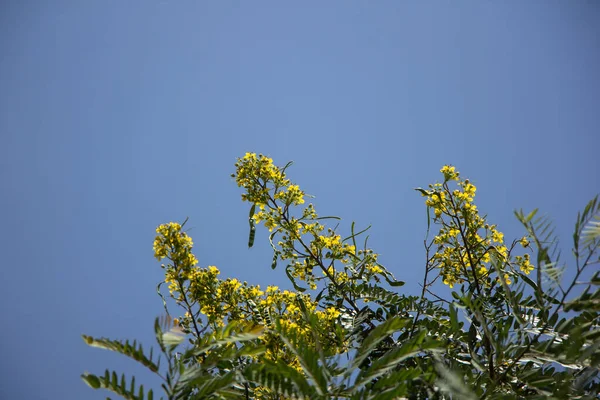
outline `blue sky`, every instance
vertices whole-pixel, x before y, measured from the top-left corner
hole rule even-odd
[[[283,269],[270,270],[271,253],[264,230],[258,229],[255,249],[246,248],[248,205],[240,201],[240,192],[230,176],[236,158],[248,151],[265,153],[282,165],[294,159],[289,176],[311,195],[320,215],[337,215],[360,226],[373,225],[370,242],[394,275],[408,283],[400,291],[416,295],[423,270],[422,241],[426,225],[423,199],[411,189],[440,179],[439,168],[449,162],[478,185],[478,208],[510,238],[523,234],[512,213],[515,208],[538,208],[553,217],[567,254],[575,215],[600,189],[600,112],[600,5],[593,1],[418,2],[414,1],[345,2],[43,1],[3,1],[0,14],[0,156],[3,193],[0,199],[5,227],[0,232],[4,260],[0,275],[3,284],[0,398],[55,399],[103,399],[109,393],[87,389],[78,376],[84,371],[102,373],[106,367],[129,373],[157,388],[159,383],[129,360],[112,353],[87,347],[80,338],[81,333],[114,338],[136,338],[153,345],[153,320],[164,310],[155,290],[162,272],[152,253],[153,229],[162,222],[188,220],[201,266],[218,265],[223,277],[234,276],[254,284],[287,286]]]

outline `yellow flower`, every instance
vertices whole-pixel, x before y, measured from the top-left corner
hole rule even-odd
[[[333,249],[338,246],[340,245],[340,241],[341,239],[340,235],[336,235],[334,236],[329,237],[323,236],[319,236],[319,240],[323,243],[325,248]]]
[[[329,307],[326,311],[326,312],[328,319],[335,319],[341,314],[340,311],[333,307]]]
[[[248,291],[248,294],[250,298],[256,298],[261,296],[264,295],[264,292],[260,290],[260,285],[259,285],[251,287]]]
[[[471,203],[465,203],[464,208],[467,212],[476,212],[477,210],[477,206]]]
[[[497,252],[505,258],[508,256],[508,250],[506,246],[502,245],[503,246],[496,246],[495,248]]]
[[[230,279],[227,280],[227,281],[232,288],[232,291],[237,291],[242,285],[240,281],[234,278]]]
[[[476,188],[473,184],[469,183],[466,183],[464,187],[464,193],[471,198],[470,202],[471,200],[472,202],[472,198],[475,196]]]
[[[503,241],[504,234],[500,232],[499,232],[494,229],[492,232],[492,240],[498,243],[502,243]]]
[[[271,232],[278,226],[275,220],[271,218],[266,221],[265,222],[265,227],[269,229],[269,232]]]
[[[530,254],[526,254],[522,257],[517,256],[516,259],[520,269],[526,274],[530,274],[534,267],[530,262]]]
[[[286,310],[289,314],[293,314],[300,311],[300,308],[294,304],[288,304]]]
[[[530,243],[527,237],[525,236],[519,240],[519,242],[522,246],[522,247],[526,248],[528,247]]]
[[[453,180],[458,178],[458,172],[456,171],[454,166],[446,165],[441,168],[440,172],[444,174],[445,180]]]
[[[344,283],[349,281],[349,279],[348,275],[344,272],[339,272],[336,277],[337,282],[340,283]]]
[[[486,252],[481,258],[481,261],[485,263],[487,263],[491,261],[491,257],[489,253],[490,252]]]
[[[266,290],[267,295],[272,294],[277,292],[279,288],[276,286],[268,286]]]
[[[369,268],[371,272],[375,274],[382,273],[383,271],[383,269],[376,265],[373,266]]]
[[[447,285],[451,288],[453,288],[454,284],[456,283],[456,279],[452,276],[448,276],[443,279],[443,283]]]

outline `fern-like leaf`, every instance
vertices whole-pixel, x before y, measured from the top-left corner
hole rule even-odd
[[[589,244],[597,240],[600,236],[600,216],[594,216],[593,220],[589,221],[582,231],[582,234],[584,238],[584,244]]]
[[[205,337],[190,351],[190,355],[196,356],[206,352],[214,348],[232,343],[245,342],[257,339],[264,333],[264,326],[256,325],[244,325],[236,322],[232,322],[220,330],[216,331],[211,335]]]
[[[121,375],[121,379],[119,380],[117,373],[113,371],[106,370],[104,376],[97,376],[89,373],[85,373],[81,376],[85,383],[95,389],[106,389],[128,400],[153,400],[153,391],[150,389],[145,397],[144,390],[143,384],[136,388],[135,381],[135,377],[132,377],[129,387],[127,389],[126,379],[124,374]]]
[[[596,247],[598,244],[598,240],[600,237],[600,204],[598,196],[596,196],[587,204],[583,211],[579,213],[576,220],[574,233],[573,235],[574,247],[573,249],[575,257],[580,257],[580,246],[589,247],[587,246]]]
[[[370,365],[368,369],[361,371],[357,377],[353,390],[359,390],[367,384],[375,379],[388,373],[404,360],[413,357],[426,350],[430,352],[437,352],[439,348],[443,346],[442,343],[431,340],[425,342],[424,340],[427,334],[426,330],[421,330],[410,339],[404,342],[398,346],[391,349],[380,358],[376,360]]]
[[[131,342],[127,341],[124,342],[105,338],[96,338],[82,334],[85,343],[92,347],[96,347],[116,352],[131,358],[148,368],[153,372],[158,372],[160,364],[159,360],[155,363],[152,359],[152,349],[148,357],[145,355],[141,344],[138,345],[136,341]]]
[[[319,365],[319,355],[317,351],[308,346],[298,334],[292,329],[285,329],[277,319],[275,327],[279,336],[286,346],[297,358],[304,372],[314,385],[317,395],[324,396],[328,390],[328,375],[324,366]]]
[[[313,386],[311,386],[305,376],[289,365],[279,362],[276,363],[269,360],[265,360],[258,364],[250,364],[244,371],[244,375],[248,380],[261,386],[266,387],[278,394],[287,398],[310,399],[315,399],[317,394]]]
[[[392,317],[372,330],[369,334],[362,342],[347,373],[350,374],[363,363],[363,362],[369,355],[374,348],[383,340],[393,333],[407,326],[412,321],[409,319],[403,319],[399,317]]]
[[[437,383],[442,391],[449,394],[452,398],[470,400],[475,400],[478,398],[465,383],[462,377],[455,372],[451,370],[440,360],[435,363],[440,377],[437,382]]]
[[[234,370],[217,376],[211,375],[207,373],[196,373],[197,367],[184,372],[174,390],[176,399],[207,399],[213,397],[218,398],[222,391],[230,391],[235,383],[240,380],[241,377],[238,371]]]

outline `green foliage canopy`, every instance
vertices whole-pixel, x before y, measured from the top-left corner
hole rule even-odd
[[[403,284],[378,262],[378,254],[368,246],[367,229],[341,233],[325,224],[337,217],[320,217],[299,186],[291,182],[285,173],[291,163],[280,169],[266,156],[248,153],[237,161],[234,177],[243,191],[242,200],[250,203],[248,246],[253,247],[257,224],[262,223],[269,232],[268,240],[273,249],[272,269],[282,265],[294,291],[268,286],[265,290],[233,278],[221,279],[216,266],[199,267],[191,237],[183,230],[185,222],[159,225],[154,243],[155,258],[164,261],[165,280],[157,286],[167,285],[169,296],[180,311],[176,317],[168,315],[155,322],[156,338],[166,366],[136,343],[82,336],[88,345],[118,352],[139,362],[161,377],[167,399],[547,399],[596,399],[600,390],[600,279],[598,249],[600,245],[600,205],[596,196],[577,217],[573,239],[573,280],[564,283],[551,223],[536,213],[515,212],[527,235],[507,243],[499,228],[480,215],[474,202],[476,187],[451,166],[441,168],[443,181],[416,190],[424,197],[428,215],[425,243],[426,260],[420,296],[405,296],[395,289]],[[126,399],[152,399],[154,393],[108,369],[103,376],[86,373],[81,377],[91,388],[105,388]],[[442,284],[452,289],[450,299],[442,298],[431,289]]]

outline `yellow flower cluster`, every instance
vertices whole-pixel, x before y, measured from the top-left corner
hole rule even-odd
[[[522,256],[516,256],[515,258],[516,262],[519,267],[525,274],[529,274],[534,268],[534,267],[530,262],[530,256],[527,252]]]
[[[323,251],[326,250],[325,258],[334,259],[343,259],[349,255],[353,255],[357,252],[355,246],[347,243],[342,243],[340,235],[336,235],[333,231],[330,231],[328,236],[321,235],[317,235],[315,239],[311,243],[311,250],[316,254],[322,254]],[[345,258],[345,263],[349,262],[348,258]]]
[[[167,283],[171,296],[178,301],[183,300],[182,285],[198,263],[198,260],[192,252],[193,242],[191,238],[187,233],[182,231],[182,225],[171,221],[170,223],[159,225],[156,230],[157,235],[154,240],[153,248],[155,257],[160,261],[166,258],[172,262],[167,265],[161,265],[165,270],[165,283]]]
[[[274,197],[277,199],[281,200],[287,205],[291,204],[296,205],[304,204],[305,200],[304,199],[304,192],[300,190],[299,185],[289,185],[286,190],[279,191]]]
[[[243,187],[247,190],[242,196],[242,200],[261,205],[265,205],[269,200],[269,193],[271,189],[267,184],[271,181],[275,187],[275,196],[279,193],[279,188],[288,186],[290,182],[286,177],[284,171],[274,165],[272,159],[261,154],[257,156],[255,153],[246,153],[246,155],[235,164],[238,173],[232,175],[236,180],[239,187]],[[299,195],[294,188],[292,191],[287,190],[295,200],[299,201]]]
[[[252,218],[256,224],[257,224],[263,221],[266,228],[271,232],[278,227],[278,225],[280,218],[280,214],[284,211],[280,208],[274,210],[264,211],[260,211],[254,214]],[[261,210],[265,206],[261,204]]]
[[[504,242],[504,234],[498,230],[496,225],[487,224],[484,218],[480,216],[474,203],[477,187],[467,179],[461,179],[460,174],[453,166],[446,165],[439,170],[444,176],[444,182],[429,185],[429,190],[420,190],[425,199],[426,206],[433,210],[434,220],[440,227],[438,234],[433,238],[433,244],[437,246],[437,251],[432,257],[432,263],[439,268],[443,283],[451,287],[457,284],[467,282],[490,283],[491,265],[493,259],[497,260],[492,269],[508,284],[512,283],[510,271],[504,269],[516,263],[524,273],[529,274],[534,267],[529,262],[529,255],[517,256],[513,264],[510,259],[510,252]],[[528,244],[528,239],[524,238],[519,241],[525,248]],[[456,189],[450,187],[451,181],[455,181]]]
[[[459,175],[460,174],[456,171],[454,166],[446,165],[445,166],[444,165],[440,171],[440,172],[444,174],[445,182],[451,180],[457,180]]]
[[[328,277],[332,280],[340,284],[345,284],[343,283],[349,282],[350,279],[348,273],[344,271],[338,271],[334,268],[333,264],[332,266],[329,266],[327,270],[323,271],[323,275]]]
[[[262,223],[269,231],[280,235],[279,240],[272,244],[278,258],[282,260],[289,260],[288,271],[293,278],[304,282],[313,290],[317,289],[318,281],[324,279],[334,286],[353,280],[361,280],[366,281],[377,275],[389,274],[377,261],[377,255],[371,251],[358,252],[354,245],[343,242],[340,235],[330,229],[326,233],[312,204],[305,206],[299,215],[292,214],[293,206],[300,206],[304,204],[306,195],[297,184],[292,184],[285,174],[285,168],[279,168],[274,165],[272,159],[260,154],[247,153],[244,157],[236,161],[236,172],[233,176],[240,187],[245,189],[241,199],[254,203],[260,209],[252,217],[254,224]],[[332,275],[327,272],[336,260],[345,265]],[[313,268],[320,268],[324,277],[316,277],[313,273]]]
[[[263,325],[273,329],[275,319],[281,328],[308,343],[317,343],[330,355],[342,353],[349,346],[339,322],[341,311],[327,302],[320,306],[309,294],[296,293],[270,286],[265,290],[234,279],[219,279],[220,272],[216,266],[201,268],[192,252],[193,241],[176,222],[158,226],[154,247],[155,256],[160,260],[167,257],[172,263],[165,267],[165,279],[172,297],[185,309],[185,314],[177,318],[177,322],[185,332],[199,335],[210,327],[207,333],[221,328],[231,322]],[[305,282],[312,290],[321,280],[328,290],[339,290],[350,282],[376,280],[381,276],[392,276],[377,261],[378,255],[370,249],[357,250],[354,244],[346,242],[335,230],[327,229],[322,223],[312,204],[305,204],[306,194],[286,177],[285,170],[274,165],[272,158],[247,152],[244,157],[237,160],[234,177],[238,185],[244,189],[242,199],[254,204],[252,219],[254,224],[262,223],[272,234],[270,238],[277,259],[288,261],[287,272],[292,278]],[[259,357],[284,361],[301,371],[297,358],[271,329],[267,329],[261,339],[268,350]],[[312,314],[317,321],[318,331],[316,338],[309,326],[304,310]],[[314,268],[321,269],[322,275],[313,275]],[[254,395],[261,398],[260,389]]]
[[[191,251],[193,245],[193,241],[186,233],[181,231],[182,226],[178,223],[170,222],[171,223],[159,225],[156,230],[157,234],[155,238],[153,248],[155,256],[159,261],[167,257],[180,268],[187,270],[196,265],[198,261]]]
[[[193,243],[191,238],[181,230],[182,226],[176,222],[158,226],[154,247],[155,256],[160,260],[167,258],[173,262],[165,267],[165,281],[168,285],[172,297],[186,309],[185,315],[176,319],[176,323],[186,332],[193,333],[197,322],[208,326],[216,330],[231,322],[237,322],[262,325],[272,327],[274,318],[278,319],[282,328],[301,336],[309,343],[317,341],[332,355],[344,351],[348,345],[338,330],[340,312],[332,307],[320,309],[318,303],[312,300],[310,295],[291,292],[287,290],[281,291],[278,287],[270,286],[264,291],[258,286],[253,286],[235,279],[219,280],[220,270],[214,266],[203,268],[197,266],[197,261],[191,252]],[[273,332],[267,331],[262,337],[268,351],[261,356],[276,360],[284,360],[301,371],[301,367],[296,357]],[[303,313],[302,306],[317,317],[319,329],[319,338],[315,338]],[[191,304],[198,306],[198,312],[185,307]],[[329,239],[332,245],[337,245],[339,239]]]

